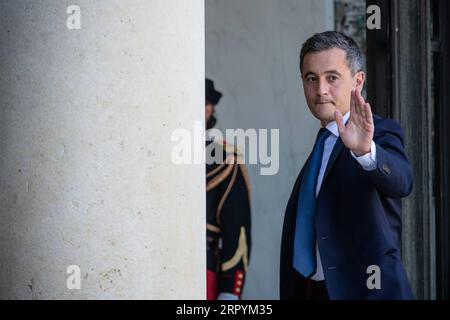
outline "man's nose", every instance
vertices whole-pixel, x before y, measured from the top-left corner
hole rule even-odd
[[[317,96],[321,96],[320,97],[328,95],[328,91],[329,87],[327,82],[325,80],[319,79],[318,81],[317,92]]]

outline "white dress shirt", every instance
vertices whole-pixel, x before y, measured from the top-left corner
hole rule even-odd
[[[326,168],[331,154],[333,149],[336,142],[339,137],[339,133],[336,121],[330,123],[325,127],[332,133],[325,141],[324,146],[324,150],[320,169],[317,181],[316,192],[316,198],[319,193]],[[376,144],[372,141],[370,153],[368,153],[358,158],[351,150],[351,155],[357,160],[364,170],[369,171],[376,169],[377,164],[376,157]],[[325,279],[322,266],[319,251],[317,243],[316,246],[316,252],[317,266],[316,273],[310,278],[313,280],[320,281]],[[343,118],[345,124],[348,120],[351,112],[347,112]]]

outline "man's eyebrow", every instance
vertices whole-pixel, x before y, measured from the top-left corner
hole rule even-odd
[[[328,70],[323,73],[325,74],[334,74],[338,76],[342,76],[342,74],[336,70]],[[303,77],[305,78],[311,75],[314,76],[318,76],[315,73],[311,72],[307,72]]]
[[[305,78],[311,75],[316,76],[318,76],[314,73],[312,72],[308,72],[302,77],[306,77]]]
[[[336,70],[330,70],[323,72],[326,74],[334,74],[340,76],[342,76],[341,73],[340,73]]]

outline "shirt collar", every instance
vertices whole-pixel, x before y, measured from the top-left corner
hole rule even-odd
[[[331,121],[326,127],[326,129],[330,131],[334,136],[339,137],[339,133],[336,121]],[[350,115],[350,111],[348,111],[343,117],[343,121],[345,125],[348,120]]]

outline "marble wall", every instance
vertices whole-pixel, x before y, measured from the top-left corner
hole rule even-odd
[[[77,0],[81,15],[81,29],[69,29],[67,25],[69,1],[51,0],[1,0],[0,8],[0,299],[202,299],[206,297],[205,265],[205,170],[203,165],[175,165],[171,159],[171,134],[176,128],[183,127],[191,130],[195,120],[204,123],[204,109],[199,107],[204,100],[204,4],[202,0],[189,1],[167,0],[115,0],[101,1]],[[203,138],[199,137],[197,142],[203,146]]]
[[[248,276],[243,298],[252,299],[277,299],[279,282],[279,259],[282,223],[286,204],[296,177],[311,149],[319,124],[317,120],[310,114],[305,101],[299,71],[299,51],[303,42],[314,33],[334,29],[334,2],[330,0],[226,0],[206,0],[206,75],[215,81],[217,89],[223,92],[223,98],[217,107],[218,123],[219,128],[268,129],[274,128],[280,130],[280,165],[278,174],[267,176],[260,175],[260,165],[248,165],[253,189],[252,214],[252,237],[253,243]]]

